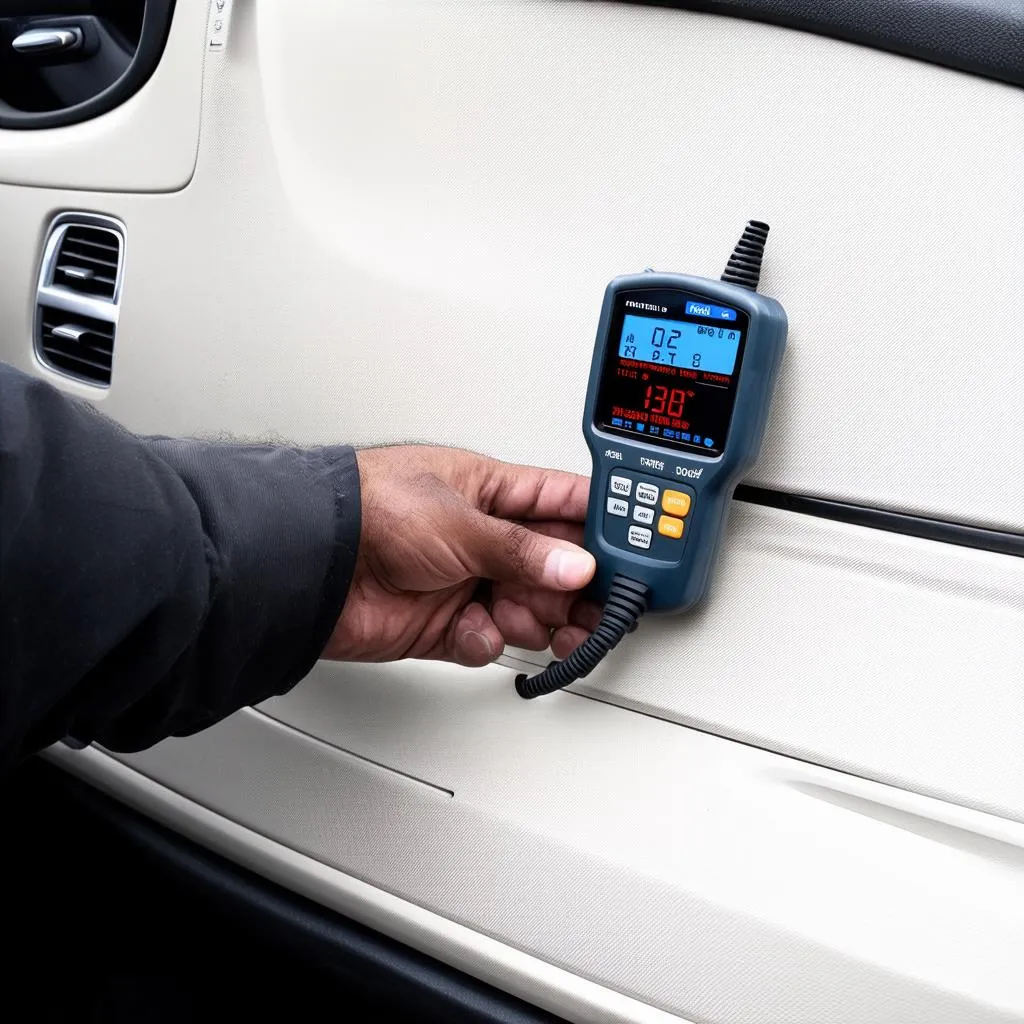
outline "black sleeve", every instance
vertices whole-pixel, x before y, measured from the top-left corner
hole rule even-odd
[[[295,449],[141,438],[127,432],[85,403],[70,399],[48,385],[0,363],[0,763],[8,764],[69,734],[119,750],[141,749],[167,736],[193,733],[244,706],[288,690],[310,670],[323,648],[345,600],[354,567],[360,527],[358,470],[352,448]]]

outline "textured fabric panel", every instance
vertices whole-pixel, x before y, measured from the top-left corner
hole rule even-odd
[[[272,839],[574,973],[693,1020],[761,1024],[857,1024],[869,1020],[922,1024],[1008,1023],[1024,1018],[1024,981],[1015,969],[1024,934],[1021,846],[989,840],[932,819],[926,802],[909,815],[886,805],[885,787],[862,784],[881,803],[847,798],[831,788],[842,776],[566,694],[533,704],[522,703],[507,686],[509,673],[433,666],[413,685],[392,667],[352,669],[347,683],[366,699],[374,689],[414,716],[416,704],[444,694],[453,736],[472,730],[491,755],[476,760],[474,781],[460,766],[438,768],[455,787],[454,797],[304,737],[250,711],[187,741],[170,741],[126,761],[144,773]]]

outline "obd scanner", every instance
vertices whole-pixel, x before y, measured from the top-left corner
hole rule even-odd
[[[787,317],[780,303],[757,292],[768,224],[749,221],[720,280],[653,272],[615,278],[606,289],[594,347],[583,421],[584,437],[594,459],[584,543],[598,563],[590,593],[605,605],[597,630],[564,661],[552,663],[537,675],[516,677],[516,692],[527,699],[550,693],[588,674],[647,611],[677,613],[693,607],[707,591],[734,489],[758,456],[787,332]]]

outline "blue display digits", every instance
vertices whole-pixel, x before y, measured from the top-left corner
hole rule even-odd
[[[732,374],[741,340],[741,331],[734,327],[726,327],[652,318],[629,314],[624,317],[618,352],[620,358],[701,370],[726,375]]]

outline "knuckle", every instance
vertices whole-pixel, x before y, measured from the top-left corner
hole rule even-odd
[[[530,531],[518,524],[512,523],[505,523],[502,527],[502,535],[500,541],[500,546],[505,561],[512,570],[518,575],[525,574],[530,567],[531,559],[535,551],[536,543]]]

